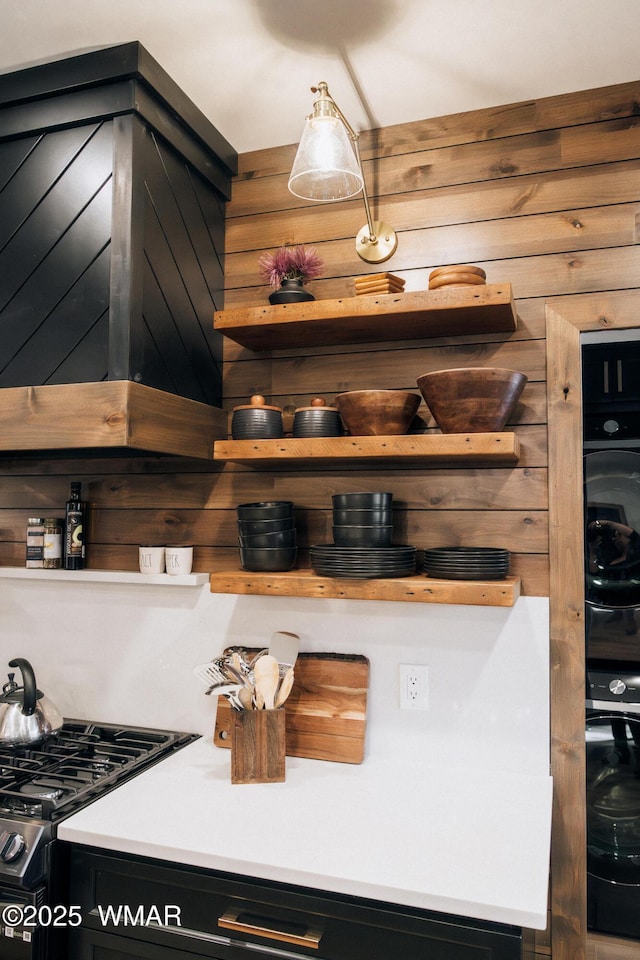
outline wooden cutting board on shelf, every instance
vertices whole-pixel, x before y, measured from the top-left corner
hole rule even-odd
[[[364,758],[367,698],[369,681],[369,661],[365,656],[331,653],[321,654],[301,653],[296,661],[294,686],[286,704],[286,754],[291,756],[350,763],[361,763]],[[214,736],[214,744],[230,748],[231,708],[226,698],[219,696]]]

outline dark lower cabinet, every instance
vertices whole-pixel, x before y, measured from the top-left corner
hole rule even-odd
[[[326,960],[521,960],[523,954],[522,930],[516,927],[448,915],[249,878],[71,845],[69,849],[69,902],[80,907],[82,925],[69,929],[68,960],[132,960],[139,957],[155,960],[245,960],[267,956],[283,960],[310,957]]]

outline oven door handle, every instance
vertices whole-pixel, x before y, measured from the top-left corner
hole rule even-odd
[[[218,920],[218,926],[227,929],[237,932],[275,940],[285,943],[314,949],[318,949],[324,930],[318,927],[308,925],[306,931],[299,934],[268,925],[270,923],[269,919],[252,913],[244,907],[229,908]],[[246,915],[247,920],[240,920],[241,915]]]

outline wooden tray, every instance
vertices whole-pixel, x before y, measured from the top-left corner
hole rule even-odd
[[[295,683],[286,704],[286,754],[291,756],[350,763],[361,763],[364,758],[367,698],[369,679],[369,661],[365,656],[329,653],[325,654],[310,654],[300,653],[295,668]],[[230,748],[231,708],[225,697],[219,697],[218,702],[214,738],[214,743],[221,747]]]

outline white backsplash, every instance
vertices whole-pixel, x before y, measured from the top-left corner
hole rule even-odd
[[[370,659],[371,672],[367,722],[367,752],[436,759],[449,764],[546,775],[549,767],[549,719],[548,599],[522,597],[513,608],[503,608],[413,603],[271,598],[211,594],[207,585],[200,587],[12,580],[0,578],[0,678],[6,674],[8,661],[17,655],[30,660],[39,686],[66,717],[185,730],[211,736],[215,720],[215,705],[192,672],[193,667],[214,657],[227,645],[266,646],[274,629],[299,633],[302,651],[363,654]],[[399,666],[402,662],[429,666],[429,711],[411,711],[399,709]]]

